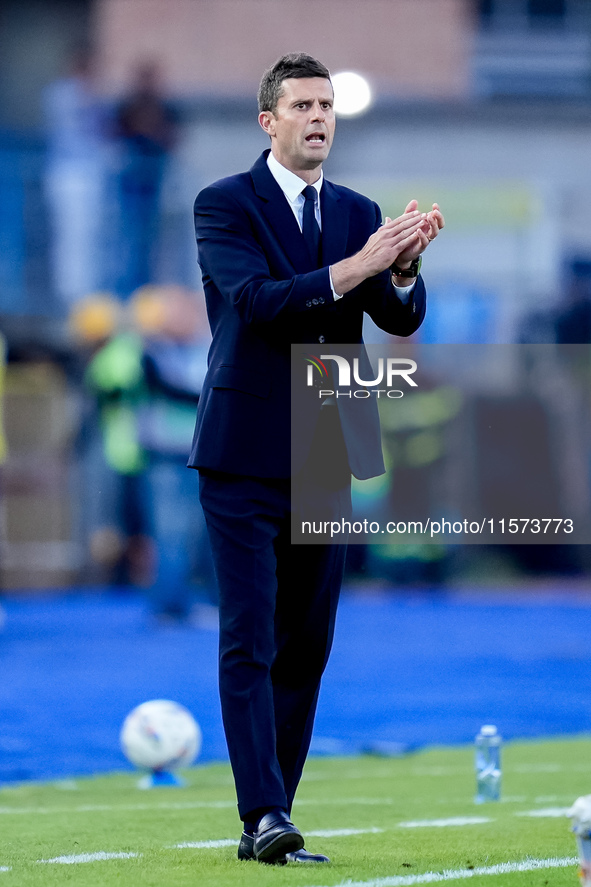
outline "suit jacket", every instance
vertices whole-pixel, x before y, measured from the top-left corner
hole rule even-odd
[[[387,333],[404,336],[412,334],[423,320],[427,296],[420,277],[407,305],[398,299],[388,271],[369,279],[337,301],[332,296],[328,266],[357,253],[381,223],[381,210],[373,201],[349,189],[324,180],[321,195],[323,268],[314,267],[301,231],[286,198],[268,168],[265,151],[249,171],[223,179],[202,190],[195,201],[195,227],[204,289],[212,337],[207,373],[202,390],[189,466],[260,477],[288,477],[303,464],[311,443],[318,411],[309,410],[295,423],[292,460],[290,393],[290,345],[305,342],[315,354],[326,353],[332,343],[361,343],[364,310]],[[352,474],[362,479],[384,473],[376,399],[355,402],[343,397],[338,406]]]

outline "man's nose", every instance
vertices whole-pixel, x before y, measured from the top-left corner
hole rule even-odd
[[[320,102],[315,102],[313,109],[313,119],[320,120],[325,120],[325,112]]]

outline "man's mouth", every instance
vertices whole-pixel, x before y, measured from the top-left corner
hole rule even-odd
[[[314,144],[322,144],[326,141],[326,137],[324,133],[312,133],[307,136],[305,140],[309,143]]]

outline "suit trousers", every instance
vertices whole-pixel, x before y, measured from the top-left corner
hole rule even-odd
[[[220,601],[219,680],[223,722],[237,791],[239,816],[246,821],[253,810],[277,806],[290,811],[310,744],[321,679],[331,649],[346,552],[346,544],[292,545],[290,535],[292,502],[290,478],[268,479],[200,469],[200,494],[211,543]],[[325,434],[318,433],[307,464],[298,479],[298,499],[305,502],[308,495],[316,508],[320,499],[328,519],[351,518],[350,475],[336,408],[330,408],[319,425],[339,429],[327,449]],[[324,463],[331,469],[323,474],[317,469]]]

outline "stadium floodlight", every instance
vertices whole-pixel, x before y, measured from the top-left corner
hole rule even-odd
[[[334,90],[334,108],[337,115],[350,117],[362,114],[368,109],[372,101],[372,93],[368,81],[358,73],[348,71],[334,74],[331,78]]]

